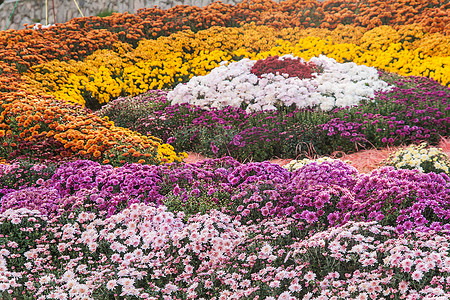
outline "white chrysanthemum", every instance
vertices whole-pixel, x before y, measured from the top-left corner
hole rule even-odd
[[[260,253],[264,256],[268,256],[272,254],[272,250],[273,250],[272,246],[270,244],[266,244],[262,247],[261,248]]]
[[[389,159],[384,162],[386,165],[390,165],[395,167],[399,169],[416,169],[422,172],[443,172],[448,174],[450,165],[450,161],[445,153],[440,149],[433,147],[427,148],[427,143],[423,143],[418,146],[413,145],[404,149],[400,149],[396,152],[390,155]]]
[[[324,162],[331,162],[337,160],[326,156],[320,158],[314,159],[310,159],[306,158],[301,160],[292,160],[287,164],[282,167],[292,172],[314,162],[320,164]],[[345,163],[350,163],[350,161],[346,160]]]
[[[239,107],[243,104],[247,107],[247,111],[275,110],[277,105],[289,106],[294,104],[299,108],[318,108],[326,111],[338,107],[354,106],[363,100],[368,100],[373,97],[376,91],[389,89],[388,83],[379,79],[377,69],[365,66],[361,66],[351,62],[342,64],[331,58],[321,55],[310,59],[311,62],[323,68],[323,72],[314,78],[306,79],[301,79],[297,77],[288,77],[284,74],[263,74],[261,79],[251,73],[251,68],[257,61],[245,58],[240,61],[222,65],[212,70],[208,75],[195,77],[185,84],[179,84],[175,89],[168,93],[168,98],[172,104],[189,103],[207,109],[214,107],[221,109],[227,106]],[[280,57],[281,61],[286,58],[305,60],[289,55]]]

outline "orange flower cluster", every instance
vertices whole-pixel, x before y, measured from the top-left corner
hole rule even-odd
[[[101,118],[80,107],[64,103],[50,96],[38,95],[37,91],[21,91],[3,93],[0,98],[0,140],[2,144],[0,148],[0,159],[12,159],[19,156],[40,156],[44,153],[54,152],[53,157],[90,159],[96,161],[118,165],[128,162],[155,164],[167,163],[181,160],[187,156],[183,153],[177,154],[173,151],[173,147],[167,144],[161,144],[159,139],[149,136],[144,136],[124,128],[114,126],[113,122]]]
[[[449,15],[450,2],[443,0],[419,0],[415,1],[401,0],[329,0],[322,2],[314,0],[288,0],[278,3],[271,0],[245,0],[235,5],[231,5],[215,2],[203,8],[192,6],[179,6],[166,10],[161,10],[157,8],[148,8],[140,10],[136,15],[124,14],[115,14],[106,18],[76,19],[75,22],[80,22],[87,28],[106,28],[111,31],[118,32],[121,40],[135,45],[143,38],[150,39],[185,29],[189,29],[195,32],[214,26],[234,27],[253,22],[258,25],[265,25],[277,28],[286,28],[299,27],[303,28],[316,27],[332,29],[336,28],[339,24],[361,26],[370,29],[382,25],[394,25],[419,24],[428,32],[440,32],[446,34],[450,34]]]
[[[314,23],[323,28],[333,29],[340,24],[346,25],[351,24],[369,29],[382,25],[388,25],[393,26],[398,25],[417,24],[427,29],[431,33],[438,32],[450,34],[449,17],[450,2],[443,0],[419,0],[415,1],[403,0],[329,0],[319,3],[313,0],[296,1],[298,0],[288,0],[280,2],[280,5],[285,12],[296,12],[298,20],[310,18],[311,20],[320,19],[320,24]]]
[[[7,72],[26,72],[32,65],[39,64],[55,59],[65,60],[74,59],[81,59],[91,54],[98,49],[112,48],[113,44],[118,41],[118,35],[105,29],[93,30],[83,28],[79,25],[66,23],[67,24],[58,24],[50,29],[38,30],[29,29],[0,31],[0,58],[2,62],[0,65],[0,74]]]
[[[321,28],[334,29],[340,24],[350,24],[370,29],[383,25],[397,26],[408,24],[418,24],[427,32],[433,33],[438,32],[447,36],[450,32],[450,3],[446,0],[418,0],[414,1],[402,0],[330,0],[323,2],[312,0],[288,0],[278,3],[271,0],[245,0],[235,5],[226,4],[215,2],[203,8],[192,6],[177,6],[167,10],[162,10],[155,7],[140,10],[137,14],[117,13],[104,18],[96,17],[77,18],[63,24],[58,24],[48,29],[38,30],[25,29],[16,31],[12,30],[0,32],[0,57],[12,67],[16,67],[19,72],[25,71],[32,65],[53,59],[81,59],[99,49],[109,49],[117,41],[129,43],[135,46],[143,39],[152,39],[162,36],[167,36],[174,32],[189,29],[195,32],[215,26],[234,27],[253,22],[258,25],[265,25],[277,28]]]

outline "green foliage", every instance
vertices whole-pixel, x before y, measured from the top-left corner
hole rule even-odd
[[[211,193],[204,189],[197,189],[193,188],[182,193],[176,194],[172,191],[168,193],[163,201],[164,205],[172,212],[175,214],[181,211],[185,214],[184,220],[187,221],[189,217],[198,213],[205,214],[213,209],[220,210],[228,205],[230,201],[229,198],[229,193],[222,191],[215,191]]]
[[[156,103],[149,101],[152,95],[157,97],[157,93],[150,91],[150,92],[134,97],[121,97],[105,105],[99,110],[94,113],[102,117],[108,117],[109,120],[114,122],[115,126],[127,128],[134,130],[140,124],[139,119],[150,114],[155,108]]]
[[[104,10],[103,10],[96,14],[97,17],[105,17],[110,16],[114,13],[116,13],[118,12],[110,9],[106,9]]]

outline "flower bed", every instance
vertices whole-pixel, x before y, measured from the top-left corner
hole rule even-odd
[[[445,245],[450,226],[450,214],[445,204],[450,201],[450,178],[444,174],[425,174],[409,170],[394,170],[391,166],[368,174],[360,174],[352,167],[338,160],[307,164],[294,172],[266,162],[241,164],[229,157],[190,165],[148,166],[132,164],[117,168],[88,161],[67,163],[53,170],[53,176],[46,180],[40,179],[32,186],[8,192],[3,189],[0,228],[9,235],[2,235],[3,291],[11,289],[13,294],[38,295],[82,295],[104,300],[114,294],[144,298],[148,295],[165,295],[173,297],[204,297],[211,299],[225,295],[247,295],[280,296],[287,293],[298,298],[321,295],[318,288],[326,282],[331,294],[360,295],[365,292],[374,295],[387,290],[394,295],[403,291],[432,295],[449,293],[446,285],[428,289],[434,282],[448,275],[448,252],[435,253],[428,247],[441,248]],[[354,278],[358,283],[371,282],[360,274],[381,274],[377,282],[383,288],[379,290],[358,290],[342,282],[343,278]],[[400,243],[413,245],[422,252],[413,254],[411,264],[403,263],[398,255],[389,250]],[[26,169],[18,170],[18,165],[2,171],[3,179],[10,174],[26,174]],[[393,279],[393,268],[401,268],[403,278]],[[324,254],[333,260],[321,265]],[[62,278],[57,277],[58,268],[65,270]],[[439,255],[432,263],[424,257]],[[48,172],[49,167],[42,165],[40,171]],[[415,288],[409,291],[405,285],[414,284]],[[33,270],[41,270],[37,278]],[[121,272],[103,272],[109,269]],[[329,280],[341,282],[333,285]],[[261,290],[253,289],[262,284]]]
[[[355,63],[405,75],[424,76],[432,78],[445,85],[450,82],[446,69],[449,64],[448,59],[449,38],[440,34],[425,33],[419,28],[408,26],[396,30],[386,25],[383,32],[377,28],[368,31],[350,26],[342,27],[332,30],[305,29],[289,28],[279,32],[271,27],[249,25],[239,28],[220,28],[215,27],[195,33],[188,31],[179,32],[168,37],[162,37],[155,40],[143,40],[136,49],[124,43],[117,44],[110,50],[98,50],[82,61],[66,61],[56,60],[33,66],[25,77],[31,79],[48,93],[68,101],[96,109],[118,96],[137,95],[151,89],[172,88],[179,83],[189,81],[193,76],[205,76],[224,61],[235,62],[245,57],[253,60],[266,58],[270,56],[281,56],[291,54],[307,60],[324,54],[340,63]],[[357,31],[350,34],[360,35],[359,39],[346,37],[350,31]]]
[[[448,59],[448,3],[444,1],[313,1],[284,1],[252,0],[229,6],[218,2],[203,8],[180,5],[169,10],[145,9],[135,14],[114,14],[107,18],[88,17],[46,28],[0,32],[0,282],[0,298],[5,299],[385,299],[433,299],[450,297],[450,259],[448,241],[450,234],[450,161],[440,150],[417,143],[436,145],[450,135]],[[363,149],[406,146],[366,174],[336,157]],[[213,158],[195,163],[183,163],[186,156],[182,151],[197,151]],[[275,157],[297,158],[284,167],[265,161]]]
[[[386,86],[386,82],[390,82],[389,90],[374,92],[375,96],[366,100],[362,97],[360,104],[352,107],[338,108],[328,111],[316,109],[342,103],[346,99],[358,99],[358,89],[353,95],[348,87],[352,83],[328,85],[319,81],[311,82],[307,79],[295,78],[291,81],[281,76],[271,84],[266,83],[267,91],[272,86],[272,98],[285,99],[288,106],[295,101],[299,106],[308,104],[303,97],[318,105],[315,109],[307,108],[286,107],[282,102],[270,102],[258,87],[258,77],[251,75],[240,75],[241,69],[232,67],[246,65],[249,70],[251,61],[246,60],[217,69],[207,76],[195,78],[186,85],[181,85],[169,92],[157,91],[135,98],[120,98],[105,106],[97,112],[100,116],[107,116],[116,123],[142,133],[157,136],[181,150],[200,153],[212,157],[230,155],[242,161],[247,159],[266,160],[276,157],[283,158],[303,158],[318,155],[332,155],[340,151],[346,153],[374,147],[398,146],[424,140],[433,145],[439,143],[440,137],[449,135],[449,123],[448,97],[450,90],[432,81],[421,78],[402,78],[388,74],[376,74],[370,69],[365,73],[350,75],[343,75],[342,78],[360,78],[366,74],[374,74],[373,86]],[[303,94],[293,93],[290,98],[287,93],[289,89],[282,83],[289,83],[294,90],[302,89],[307,84],[312,92]],[[248,110],[259,108],[275,108],[274,103],[279,110],[259,111],[253,112]],[[239,107],[221,107],[229,100]],[[329,87],[329,98],[319,93]],[[180,102],[186,101],[191,103],[171,104],[170,99]],[[239,105],[241,101],[247,104],[247,112]],[[117,113],[117,107],[122,107],[126,115]],[[247,77],[255,80],[254,86],[246,80]],[[364,91],[370,90],[370,86],[364,86]],[[234,89],[233,86],[241,86],[241,90]],[[333,98],[331,90],[337,91]],[[201,91],[205,92],[204,96],[198,95]],[[313,92],[316,84],[317,91]]]
[[[33,156],[48,159],[70,159],[74,157],[82,157],[113,164],[123,164],[126,159],[131,162],[152,163],[157,164],[166,162],[181,161],[184,155],[175,153],[172,146],[167,144],[161,144],[159,139],[151,136],[144,136],[124,128],[119,128],[105,118],[101,118],[83,108],[67,104],[59,100],[40,95],[33,95],[23,91],[15,93],[5,93],[2,101],[0,131],[0,136],[2,140],[2,148],[0,148],[0,157],[10,160],[19,157]]]

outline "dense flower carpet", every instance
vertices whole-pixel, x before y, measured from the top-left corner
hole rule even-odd
[[[392,1],[366,0],[288,0],[278,3],[268,0],[246,0],[234,6],[217,2],[205,7],[179,6],[166,10],[147,8],[132,14],[79,18],[44,28],[34,25],[0,32],[0,299],[440,299],[450,299],[450,159],[438,145],[450,136],[450,3],[445,0]],[[340,156],[371,149],[387,149],[396,149],[371,172],[361,172]],[[187,164],[188,153],[200,153],[209,159]],[[272,158],[289,159],[289,163],[283,166],[269,162]]]

